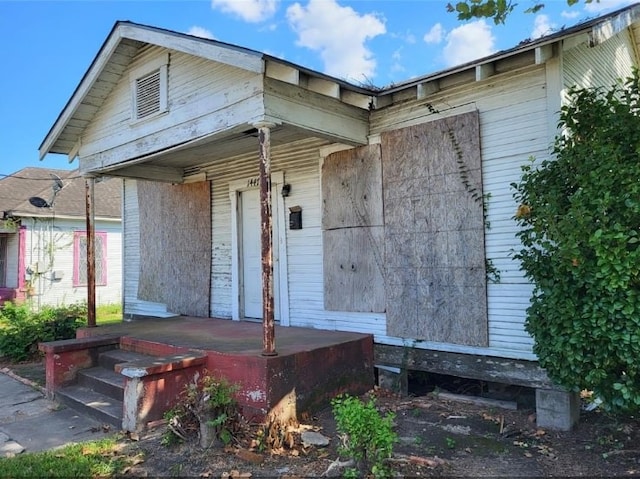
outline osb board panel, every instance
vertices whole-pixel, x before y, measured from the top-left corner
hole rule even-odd
[[[380,145],[370,145],[333,153],[325,158],[322,168],[322,196],[323,200],[322,221],[322,226],[324,230],[348,227],[363,226],[381,226],[383,222],[382,181],[382,173],[380,155]]]
[[[140,225],[140,276],[138,288],[139,299],[167,304],[168,311],[180,314],[195,316],[209,316],[209,298],[211,270],[211,237],[210,182],[201,182],[179,185],[140,181],[138,185],[138,194]]]
[[[478,112],[473,112],[381,134],[385,233],[384,241],[386,256],[385,285],[387,296],[387,333],[393,336],[482,347],[488,345],[488,332],[480,144]]]
[[[368,227],[333,229],[323,232],[325,310],[332,310],[360,312],[384,312],[385,304],[383,268],[384,228],[380,226]]]
[[[385,312],[385,301],[383,272],[384,264],[384,239],[382,193],[382,171],[379,145],[370,145],[330,154],[325,160],[322,169],[322,205],[324,302],[325,310],[359,312]]]

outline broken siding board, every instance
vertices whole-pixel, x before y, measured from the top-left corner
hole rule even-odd
[[[401,337],[474,346],[488,346],[484,227],[478,113],[472,112],[453,117],[381,134],[382,151],[386,258],[387,326],[388,334]]]

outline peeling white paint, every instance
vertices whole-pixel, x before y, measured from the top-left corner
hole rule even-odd
[[[146,368],[142,368],[126,367],[121,370],[121,374],[127,377],[132,378],[140,378],[145,376],[148,374]]]
[[[246,397],[251,400],[255,402],[266,400],[266,392],[262,390],[254,390],[252,391],[247,391],[245,394]]]

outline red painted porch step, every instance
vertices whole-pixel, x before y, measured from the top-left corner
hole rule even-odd
[[[78,371],[76,383],[63,388],[56,392],[56,399],[67,406],[103,422],[117,427],[118,429],[122,427],[124,388],[125,378],[114,370],[115,366],[119,364],[143,360],[152,360],[151,356],[119,349],[112,349],[99,354],[98,366]]]

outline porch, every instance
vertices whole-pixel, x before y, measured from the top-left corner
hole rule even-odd
[[[261,323],[210,318],[180,316],[168,319],[138,319],[128,322],[78,330],[76,339],[41,344],[41,349],[46,355],[47,393],[54,397],[64,388],[76,383],[80,372],[98,366],[100,353],[116,350],[145,355],[143,359],[138,358],[115,364],[114,370],[122,384],[123,430],[143,429],[148,422],[162,418],[162,414],[173,405],[186,384],[203,373],[224,377],[239,386],[237,397],[247,419],[262,420],[271,409],[283,400],[294,401],[297,412],[313,411],[327,405],[331,398],[341,393],[362,394],[374,386],[373,336],[366,334],[275,326],[276,356],[263,356]]]

